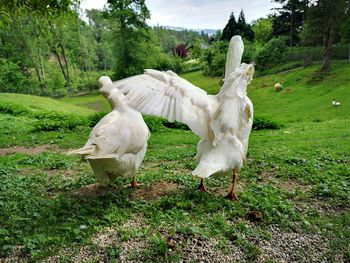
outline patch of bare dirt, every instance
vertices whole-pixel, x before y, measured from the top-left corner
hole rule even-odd
[[[278,178],[277,177],[277,172],[273,171],[267,171],[269,172],[264,172],[260,174],[260,183],[264,184],[265,183],[273,183],[277,186],[285,190],[292,191],[296,191],[294,190],[299,189],[303,192],[306,192],[310,190],[311,190],[312,186],[303,183],[295,180],[282,180]]]
[[[152,200],[166,195],[177,190],[179,186],[178,184],[170,182],[162,181],[160,181],[147,188],[136,189],[134,193],[132,195],[132,199],[137,199]]]
[[[276,184],[281,188],[290,191],[296,191],[294,190],[299,189],[303,192],[308,192],[312,187],[311,185],[307,185],[300,182],[298,182],[294,180],[289,180],[285,181],[280,181]]]
[[[91,184],[70,192],[70,196],[80,198],[88,196],[100,196],[104,194],[104,192],[108,191],[112,191],[116,189],[112,186],[103,186],[99,184],[95,183],[97,184]]]
[[[42,153],[46,151],[59,151],[59,149],[57,145],[38,145],[40,146],[32,147],[16,146],[0,149],[0,155],[5,155],[17,153],[30,154],[38,154]]]
[[[307,214],[311,212],[315,211],[321,214],[329,216],[340,215],[350,211],[350,205],[346,206],[343,204],[328,203],[324,201],[317,199],[313,198],[309,198],[307,199],[294,201],[297,210],[304,214]]]

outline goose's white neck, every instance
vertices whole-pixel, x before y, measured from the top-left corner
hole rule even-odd
[[[107,99],[108,99],[110,105],[112,109],[112,110],[125,111],[126,109],[125,101],[124,100],[124,96],[119,90],[115,89],[115,90],[111,92]]]

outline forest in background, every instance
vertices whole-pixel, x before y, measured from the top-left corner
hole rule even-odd
[[[178,31],[167,29],[161,26],[151,27],[146,24],[146,19],[150,18],[150,12],[144,0],[108,0],[104,10],[86,10],[86,18],[81,18],[78,0],[0,0],[0,92],[14,92],[56,97],[61,97],[71,93],[91,91],[97,89],[97,80],[100,75],[106,74],[112,76],[114,80],[141,73],[146,67],[162,70],[171,70],[180,73],[201,69],[204,75],[223,76],[228,42],[233,35],[242,35],[245,45],[244,62],[255,62],[258,71],[265,71],[277,65],[285,64],[290,67],[311,65],[313,61],[322,61],[322,65],[318,72],[327,73],[330,65],[330,59],[349,59],[350,29],[349,0],[273,0],[281,6],[266,17],[257,19],[250,24],[246,22],[243,9],[241,10],[237,20],[233,11],[228,19],[227,25],[213,35],[186,30]]]

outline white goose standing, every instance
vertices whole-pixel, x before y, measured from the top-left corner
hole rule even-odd
[[[195,86],[171,71],[164,72],[153,70],[147,70],[142,74],[114,82],[113,86],[125,94],[128,105],[145,114],[160,116],[172,121],[177,121],[187,124],[191,130],[201,138],[198,144],[196,157],[199,163],[192,174],[201,178],[199,189],[206,192],[203,179],[215,174],[228,172],[232,170],[233,182],[231,190],[227,196],[232,200],[237,200],[236,190],[236,180],[240,169],[246,157],[249,137],[253,120],[253,105],[246,93],[246,89],[251,80],[254,73],[254,65],[240,64],[244,48],[243,42],[240,36],[234,36],[230,42],[226,63],[225,80],[220,92],[216,95],[209,95],[203,90]]]
[[[113,110],[101,119],[91,131],[89,138],[84,147],[80,149],[71,152],[71,154],[78,154],[83,156],[90,164],[100,184],[104,185],[108,185],[118,176],[125,176],[132,177],[131,187],[137,187],[136,176],[136,172],[143,160],[147,147],[147,141],[149,137],[149,130],[143,119],[141,114],[133,109],[127,106],[125,102],[125,97],[118,89],[114,89],[111,79],[103,75],[99,80],[101,86],[100,93],[107,98]]]

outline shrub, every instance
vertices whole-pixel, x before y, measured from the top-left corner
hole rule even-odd
[[[286,42],[286,38],[284,37],[278,37],[272,39],[265,45],[263,47],[258,53],[255,59],[256,65],[257,63],[257,68],[263,69],[269,67],[277,65],[275,64],[280,64],[284,59],[284,54],[287,49]]]
[[[88,123],[89,127],[93,127],[107,114],[109,113],[106,112],[99,112],[89,116],[88,119]]]
[[[58,112],[40,112],[38,113],[33,113],[34,117],[38,120],[34,125],[34,130],[39,131],[55,131],[63,129],[73,130],[79,126],[87,126],[88,124],[88,119],[84,117],[79,117],[74,115],[57,113]]]
[[[8,102],[4,102],[0,104],[0,112],[7,113],[15,116],[24,115],[30,115],[31,113],[29,110],[21,105],[13,103]]]
[[[27,165],[33,165],[44,168],[53,170],[58,169],[68,169],[72,167],[75,163],[74,159],[63,154],[52,153],[48,152],[44,152],[43,154],[37,155],[29,156],[19,161],[20,164]]]
[[[163,122],[164,124],[164,119],[152,116],[143,116],[144,119],[148,127],[151,132],[156,132],[160,131],[164,129]]]
[[[174,121],[175,122],[170,122],[166,120],[163,121],[163,126],[167,127],[168,128],[175,129],[186,130],[190,130],[190,129],[187,125],[180,122]]]
[[[265,117],[254,117],[253,126],[253,130],[257,130],[270,129],[272,130],[279,129],[284,126],[282,124],[275,121],[267,118]]]
[[[27,77],[26,75],[22,73],[21,69],[17,64],[10,61],[9,60],[0,58],[0,91],[3,92],[28,92],[29,90],[27,86]]]

